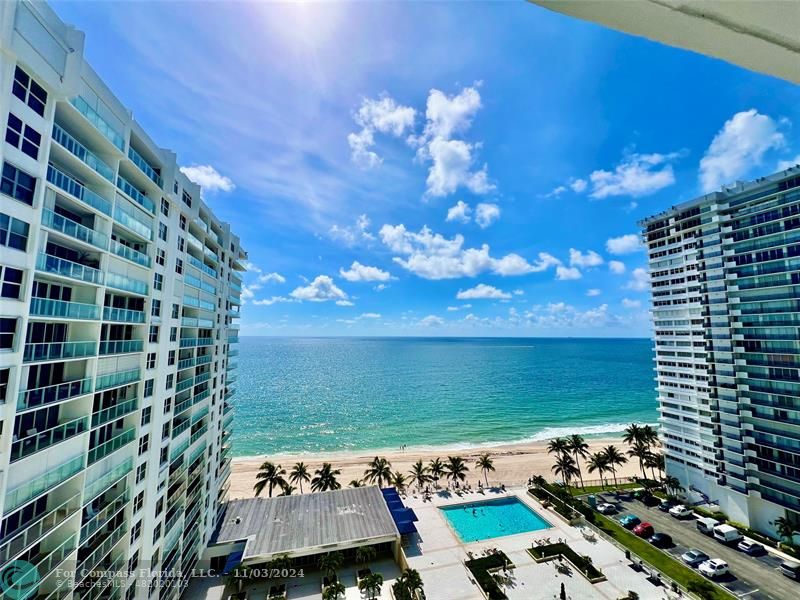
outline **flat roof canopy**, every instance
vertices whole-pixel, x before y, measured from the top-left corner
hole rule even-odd
[[[378,486],[371,486],[307,494],[269,498],[253,498],[228,501],[219,528],[209,545],[245,542],[242,562],[249,564],[266,561],[276,556],[285,554],[291,557],[311,555],[361,546],[397,541],[400,535]]]

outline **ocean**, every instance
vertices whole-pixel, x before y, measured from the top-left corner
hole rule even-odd
[[[398,450],[402,444],[412,448],[448,448],[536,441],[573,433],[594,437],[620,432],[630,421],[656,423],[657,415],[651,341],[646,339],[458,338],[297,338],[241,337],[234,407],[233,454],[239,456],[315,453],[331,451]]]

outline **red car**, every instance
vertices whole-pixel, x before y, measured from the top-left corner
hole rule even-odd
[[[654,533],[654,528],[649,522],[645,522],[638,525],[633,529],[633,533],[639,537],[646,538],[650,538]]]

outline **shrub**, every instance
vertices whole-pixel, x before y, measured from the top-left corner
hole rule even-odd
[[[466,567],[472,574],[478,584],[490,600],[508,600],[506,596],[494,578],[488,571],[499,569],[512,565],[512,563],[504,553],[500,552],[496,552],[487,556],[469,560],[465,562]]]
[[[720,511],[713,511],[699,507],[693,508],[696,513],[704,517],[709,517],[719,521],[723,523],[728,521],[728,516],[724,512]]]
[[[591,580],[599,578],[603,576],[602,572],[593,565],[590,558],[578,554],[565,543],[560,542],[551,544],[539,546],[535,545],[531,547],[529,551],[534,558],[547,558],[561,555],[568,559],[584,576]]]

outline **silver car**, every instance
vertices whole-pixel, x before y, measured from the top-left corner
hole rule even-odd
[[[685,553],[681,555],[681,560],[688,565],[694,567],[710,559],[708,555],[701,551],[697,549],[690,549]]]

